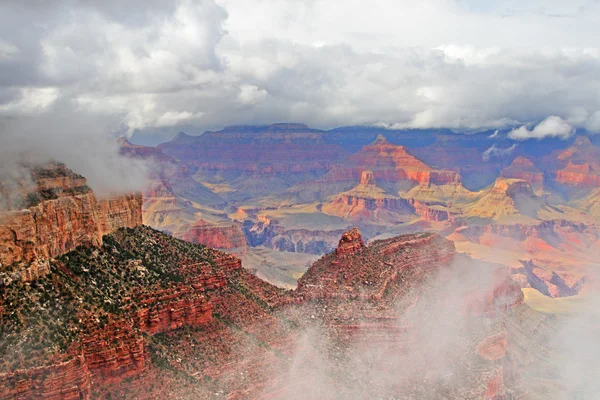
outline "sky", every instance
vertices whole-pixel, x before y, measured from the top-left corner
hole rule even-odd
[[[506,0],[369,0],[181,0],[168,2],[156,0],[88,0],[28,1],[6,0],[0,3],[0,122],[11,121],[12,137],[38,141],[45,133],[20,132],[16,120],[51,120],[60,125],[65,113],[90,117],[111,134],[167,138],[182,130],[193,134],[234,124],[299,122],[323,129],[346,125],[376,125],[394,128],[449,128],[465,131],[501,128],[516,129],[510,136],[516,141],[554,136],[566,139],[579,129],[600,133],[600,2],[579,0]],[[86,135],[72,132],[67,137]]]

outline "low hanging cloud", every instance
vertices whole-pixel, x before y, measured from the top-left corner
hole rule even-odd
[[[482,153],[482,157],[484,161],[488,161],[494,158],[501,158],[509,156],[516,148],[518,146],[515,144],[507,148],[503,148],[499,147],[495,144],[489,148]]]
[[[552,137],[563,139],[567,139],[575,134],[576,130],[571,124],[559,117],[555,116],[550,116],[531,129],[524,125],[511,131],[508,136],[510,139],[522,141],[522,140],[535,139],[542,139]]]
[[[15,204],[15,199],[10,197],[19,194],[19,187],[30,188],[30,167],[44,164],[53,161],[65,163],[73,171],[86,177],[88,184],[98,196],[103,197],[144,190],[146,186],[149,166],[144,160],[132,159],[121,155],[119,145],[116,139],[116,127],[109,124],[117,122],[77,109],[71,108],[69,104],[57,103],[43,113],[27,117],[22,116],[0,120],[0,185],[9,190],[0,192],[0,210]]]

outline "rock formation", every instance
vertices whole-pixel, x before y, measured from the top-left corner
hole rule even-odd
[[[243,224],[243,231],[249,245],[253,247],[262,246],[271,249],[283,252],[288,252],[305,253],[319,255],[330,252],[335,249],[339,236],[343,233],[343,229],[324,230],[322,229],[304,229],[292,226],[286,228],[285,226],[279,225],[277,220],[273,221],[268,216],[262,215],[256,215],[251,218],[246,219]]]
[[[360,231],[356,228],[353,229],[344,233],[341,238],[338,246],[335,252],[339,256],[351,256],[365,247]]]
[[[405,146],[400,146],[391,144],[380,134],[375,142],[362,148],[361,151],[351,156],[349,160],[351,165],[362,169],[366,168],[372,171],[376,179],[380,181],[396,182],[405,180],[417,184],[434,184],[438,185],[451,183],[460,182],[460,176],[456,173],[452,171],[442,171],[433,169],[423,162],[412,155]]]
[[[90,398],[90,381],[94,390],[121,383],[123,379],[137,376],[149,368],[150,360],[143,332],[152,335],[184,327],[198,328],[213,322],[213,304],[210,299],[210,293],[228,286],[225,275],[241,270],[240,260],[226,254],[184,243],[144,227],[138,227],[133,230],[122,230],[105,237],[105,243],[98,249],[81,247],[51,262],[50,272],[55,292],[33,282],[30,286],[18,281],[9,282],[2,286],[3,300],[0,316],[2,329],[8,335],[0,341],[2,356],[0,379],[0,399],[18,398]],[[63,312],[57,317],[43,314],[54,311],[48,309],[49,299]],[[5,369],[10,362],[23,364],[17,372]],[[28,323],[24,326],[9,319],[17,312],[22,320]],[[12,360],[5,358],[7,352],[14,352],[20,355]],[[19,297],[22,307],[17,305],[15,296]],[[11,347],[5,347],[7,342],[12,343]]]
[[[582,188],[595,188],[600,187],[600,148],[593,145],[588,137],[582,136],[578,136],[573,145],[565,150],[559,150],[544,158],[544,163],[547,164],[554,175],[553,177],[557,183],[567,187]]]
[[[335,162],[340,160],[345,154],[339,145],[324,142],[322,131],[312,129],[300,124],[273,124],[275,125],[253,127],[245,126],[228,127],[218,132],[206,132],[202,135],[193,137],[183,134],[179,135],[173,141],[158,146],[164,153],[178,159],[181,163],[197,170],[196,175],[211,183],[228,183],[233,190],[226,193],[229,198],[247,198],[249,194],[255,195],[282,191],[301,179],[324,174]]]
[[[535,193],[539,193],[543,188],[544,175],[535,165],[532,161],[525,157],[519,156],[513,161],[511,165],[501,171],[500,176],[504,178],[517,179],[523,180],[529,183]]]
[[[105,199],[97,199],[87,186],[84,177],[72,178],[73,173],[62,168],[52,165],[37,172],[37,190],[29,195],[38,199],[36,203],[24,209],[4,212],[0,212],[0,264],[6,267],[19,262],[30,263],[37,259],[53,258],[82,245],[100,245],[104,235],[123,227],[134,227],[142,223],[142,195],[127,195]]]
[[[378,394],[387,397],[437,398],[444,393],[451,398],[470,398],[523,396],[527,390],[517,382],[520,365],[512,365],[510,357],[521,350],[521,341],[535,328],[516,334],[510,329],[526,310],[521,292],[502,268],[488,264],[475,264],[465,256],[456,253],[453,243],[433,233],[406,235],[365,245],[357,228],[343,234],[337,250],[315,263],[300,281],[297,291],[280,290],[245,272],[237,258],[176,239],[146,227],[120,230],[105,237],[101,248],[82,247],[51,261],[52,279],[26,289],[23,283],[13,282],[10,290],[2,292],[2,323],[11,338],[29,338],[8,316],[16,310],[11,296],[22,296],[21,318],[36,327],[44,347],[48,330],[69,343],[59,362],[38,355],[15,361],[28,364],[16,372],[10,370],[0,375],[0,398],[89,398],[93,397],[212,398],[217,394],[231,398],[294,398],[302,388],[301,397],[315,397],[309,387],[316,385],[331,393],[332,398]],[[440,314],[464,324],[469,335],[445,340],[444,355],[456,377],[450,380],[434,366],[437,347],[426,343],[438,322],[431,309],[441,307]],[[56,322],[59,318],[30,319],[31,311],[49,313],[51,308],[38,308],[37,296],[59,302],[67,313],[59,317],[72,322],[68,326]],[[466,285],[458,291],[444,279],[435,278],[446,270]],[[362,350],[374,363],[394,372],[402,368],[403,375],[383,373],[361,359]],[[306,337],[316,329],[324,333],[325,343]],[[316,352],[307,365],[301,358],[313,348]],[[467,278],[476,271],[477,276],[486,270],[487,280]],[[456,307],[443,308],[446,301],[457,302]],[[385,379],[372,380],[372,372]],[[55,285],[53,290],[45,290],[46,285]],[[529,315],[525,321],[537,321]],[[457,335],[454,330],[443,335]],[[71,331],[75,336],[62,336]]]
[[[498,178],[490,189],[486,191],[482,191],[482,195],[474,202],[466,206],[464,210],[464,216],[501,221],[505,221],[509,220],[518,221],[519,216],[532,219],[538,219],[540,211],[551,211],[550,207],[540,198],[534,194],[528,182],[518,179]]]
[[[409,220],[414,214],[414,210],[409,201],[399,197],[388,194],[382,189],[376,186],[374,173],[368,169],[362,172],[359,185],[349,191],[341,193],[330,202],[322,207],[322,211],[327,214],[339,216],[350,220],[376,222],[391,223],[399,222]]]
[[[0,399],[53,399],[76,400],[91,398],[91,378],[84,356],[78,356],[58,364],[5,373],[0,373]]]
[[[240,255],[247,253],[248,250],[246,242],[246,238],[239,224],[222,222],[216,223],[210,223],[204,220],[200,220],[191,226],[183,225],[180,231],[175,232],[174,236],[195,244],[201,244],[213,248]]]

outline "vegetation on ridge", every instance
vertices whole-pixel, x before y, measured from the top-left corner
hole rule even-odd
[[[104,244],[101,248],[81,247],[50,262],[50,274],[33,282],[28,283],[4,277],[0,285],[0,371],[39,365],[41,360],[49,361],[53,358],[64,353],[84,334],[92,327],[102,326],[115,317],[126,312],[135,312],[140,305],[131,299],[137,299],[156,290],[175,286],[186,279],[186,272],[177,268],[184,265],[200,264],[211,269],[218,268],[214,261],[214,252],[206,247],[185,242],[163,234],[146,226],[130,229],[123,229],[104,237]]]

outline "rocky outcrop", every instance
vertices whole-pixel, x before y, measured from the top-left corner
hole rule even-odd
[[[96,327],[92,328],[92,332],[88,334],[82,339],[81,346],[86,368],[91,372],[93,386],[108,385],[129,377],[135,376],[148,367],[148,356],[145,342],[138,329],[135,328],[130,320],[122,320],[109,323],[105,326]]]
[[[174,291],[168,290],[153,293],[140,301],[143,308],[137,312],[136,318],[141,331],[153,334],[164,332],[183,327],[184,326],[196,327],[204,325],[208,323],[212,320],[212,304],[201,294],[193,287],[184,286]]]
[[[48,366],[0,374],[0,399],[5,400],[13,399],[74,400],[89,399],[91,395],[91,376],[84,356],[80,355],[66,361]]]
[[[419,215],[424,221],[433,222],[441,222],[448,221],[453,222],[453,220],[461,215],[460,212],[449,209],[442,204],[430,203],[413,199],[409,199],[409,203],[414,207],[415,213]]]
[[[184,225],[181,231],[175,232],[174,236],[195,244],[201,244],[213,248],[240,255],[248,253],[245,235],[240,225],[235,223],[210,223],[203,220],[200,220],[190,227]]]
[[[40,367],[0,374],[0,399],[4,400],[15,399],[72,400],[89,399],[91,395],[91,376],[84,358],[80,355],[70,360],[44,367]]]
[[[557,183],[566,187],[582,189],[600,187],[600,148],[593,145],[588,137],[584,136],[578,136],[572,146],[564,150],[557,150],[542,160],[548,167],[551,176]]]
[[[388,194],[382,189],[376,186],[376,179],[374,173],[369,170],[364,170],[361,174],[359,185],[349,191],[341,193],[328,203],[323,205],[322,211],[327,214],[358,221],[388,223],[401,222],[411,218],[414,213],[414,209],[408,200]]]
[[[405,146],[400,146],[391,144],[380,134],[375,142],[362,148],[361,151],[350,157],[350,164],[358,168],[373,170],[374,177],[379,181],[396,182],[405,180],[418,184],[434,184],[439,185],[460,182],[460,177],[455,171],[441,170],[435,170],[411,154]],[[357,179],[361,172],[359,170],[355,175]]]
[[[513,273],[525,276],[528,286],[537,290],[546,296],[554,298],[565,297],[577,295],[583,287],[586,281],[585,277],[581,278],[573,277],[573,274],[561,275],[553,271],[550,271],[540,267],[531,261],[522,261],[522,268],[514,268]]]
[[[365,247],[361,234],[357,227],[352,229],[348,231],[343,234],[339,242],[339,244],[336,250],[336,254],[341,257],[353,255]]]
[[[498,178],[492,187],[487,190],[483,191],[481,196],[477,200],[472,203],[467,205],[463,210],[463,216],[467,217],[500,221],[509,221],[521,217],[527,217],[533,219],[538,219],[540,212],[544,210],[549,211],[550,207],[546,204],[544,200],[534,194],[531,187],[528,182],[518,179]]]
[[[453,243],[433,234],[402,235],[396,238],[380,241],[376,241],[365,247],[358,229],[353,229],[343,235],[338,248],[335,253],[330,254],[313,265],[298,282],[298,294],[305,298],[352,298],[380,300],[388,287],[402,277],[402,271],[407,268],[425,268],[425,270],[435,269],[452,262],[455,252]],[[352,257],[359,252],[361,257]]]
[[[145,159],[149,159],[155,162],[162,163],[172,163],[176,160],[162,152],[159,148],[155,147],[146,146],[133,144],[125,138],[121,138],[119,141],[120,153],[129,157]]]
[[[31,263],[37,259],[52,258],[65,253],[82,245],[101,245],[102,236],[123,227],[134,227],[142,223],[142,199],[140,194],[101,199],[97,199],[93,192],[83,194],[63,195],[55,199],[44,200],[28,209],[0,213],[0,264],[7,266],[18,262]],[[43,187],[52,187],[48,181],[42,181]],[[51,185],[57,184],[55,179]]]
[[[600,187],[600,171],[596,170],[593,166],[588,163],[576,164],[569,162],[564,168],[555,172],[555,178],[556,182],[565,185],[583,188],[595,188]]]
[[[228,286],[227,275],[243,272],[240,259],[225,253],[193,246],[140,226],[135,232],[122,230],[106,238],[110,245],[91,251],[82,247],[52,262],[52,280],[67,294],[47,293],[42,287],[34,286],[44,298],[59,296],[54,300],[60,307],[73,313],[61,316],[70,322],[52,321],[51,327],[45,327],[53,337],[71,337],[72,342],[63,342],[62,346],[68,350],[56,353],[50,358],[40,356],[36,363],[47,366],[19,370],[15,372],[0,374],[0,398],[89,399],[91,391],[120,384],[124,379],[135,377],[146,371],[151,364],[144,334],[151,335],[168,332],[185,327],[197,329],[213,323],[213,297],[215,292],[226,290]],[[146,256],[151,253],[164,257],[163,263],[165,278],[152,286],[158,262],[154,257],[151,262]],[[3,328],[13,336],[17,334],[15,326],[7,320],[9,312],[0,307]],[[44,318],[35,315],[22,318],[29,324],[45,324]],[[41,304],[25,302],[24,310],[40,307],[39,313],[48,312]],[[24,284],[15,281],[8,284],[15,288],[26,288]],[[35,355],[25,358],[26,363],[36,365]],[[141,242],[158,248],[139,249]],[[114,279],[114,266],[121,275],[121,279]],[[110,297],[102,296],[98,290],[115,294]],[[89,257],[84,265],[78,264],[82,257]],[[39,293],[32,298],[38,303]],[[126,264],[116,265],[126,258]],[[177,246],[183,250],[174,249],[168,246]],[[10,299],[11,307],[17,305]],[[39,329],[32,325],[27,329]]]
[[[539,192],[543,187],[544,175],[535,165],[532,161],[525,157],[519,156],[513,161],[511,165],[505,168],[501,171],[500,176],[504,178],[518,179],[523,180],[529,183],[534,191]]]
[[[449,237],[460,242],[466,241],[494,248],[502,247],[514,251],[523,253],[523,258],[529,260],[520,267],[514,262],[510,264],[514,279],[519,281],[525,287],[532,287],[549,297],[564,297],[578,294],[587,284],[587,273],[585,268],[579,268],[594,247],[594,243],[598,240],[598,234],[595,227],[563,220],[551,220],[532,224],[506,224],[466,225],[455,229]]]

